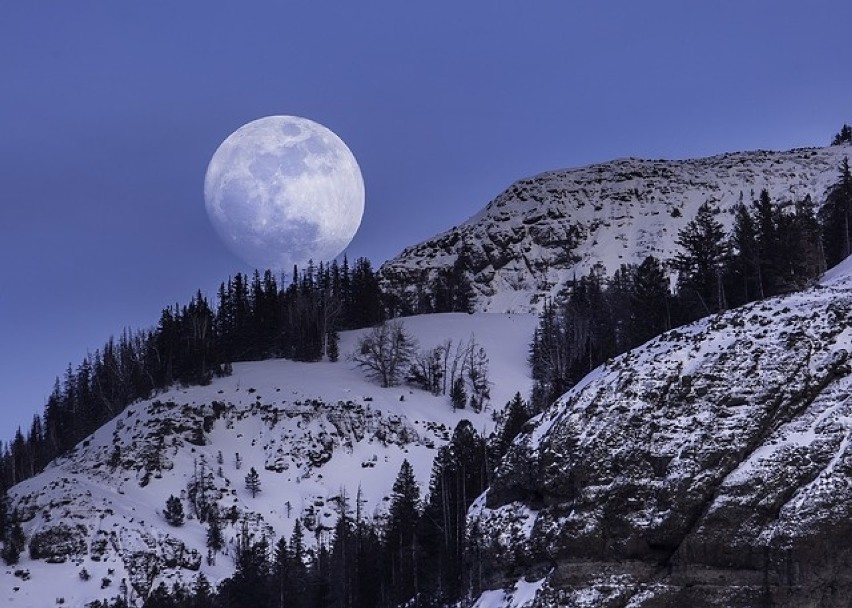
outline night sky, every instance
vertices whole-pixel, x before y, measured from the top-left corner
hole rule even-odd
[[[778,149],[827,144],[844,122],[852,122],[852,81],[849,68],[852,4],[845,0],[818,2],[759,1],[667,2],[610,1],[320,2],[61,1],[11,0],[0,5],[0,254],[3,270],[0,294],[0,437],[4,441],[40,411],[56,376],[124,328],[153,327],[165,305],[186,302],[199,287],[212,298],[219,283],[235,273],[250,271],[222,245],[206,217],[202,186],[207,163],[220,142],[243,123],[271,114],[299,114],[330,127],[348,144],[360,163],[367,191],[365,219],[347,255],[368,257],[377,265],[406,247],[465,220],[516,179],[548,170],[625,157],[684,158],[745,149]]]

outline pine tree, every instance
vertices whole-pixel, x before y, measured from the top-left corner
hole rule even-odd
[[[245,523],[238,537],[238,543],[236,551],[236,569],[234,575],[220,586],[220,598],[222,604],[229,608],[255,608],[274,605],[274,594],[271,587],[270,567],[267,542],[263,540],[255,542],[247,527]]]
[[[306,552],[304,544],[304,535],[301,520],[297,519],[292,532],[289,545],[290,557],[292,565],[293,576],[297,590],[302,591],[307,583],[306,556]]]
[[[293,571],[293,566],[290,551],[286,540],[283,536],[276,544],[274,554],[273,568],[274,588],[276,592],[277,603],[274,606],[282,607],[296,605],[299,594],[294,588]],[[293,599],[288,603],[289,598]]]
[[[2,552],[2,558],[7,565],[13,565],[17,564],[25,546],[26,540],[16,508],[12,515],[10,524],[7,525],[7,533],[4,540],[4,544]]]
[[[834,137],[832,141],[831,145],[839,145],[848,143],[852,143],[852,128],[848,124],[844,124],[839,132]]]
[[[715,218],[709,204],[705,202],[699,209],[695,218],[691,221],[679,232],[677,243],[682,250],[674,257],[673,265],[679,271],[678,284],[678,294],[685,303],[692,303],[693,312],[698,315],[709,314],[726,309],[726,301],[722,277],[728,257],[728,250],[724,231],[721,225]]]
[[[202,571],[197,576],[193,585],[193,595],[191,603],[191,608],[213,608],[215,605],[215,596],[214,591],[209,581]]]
[[[761,278],[761,270],[757,231],[754,219],[746,206],[741,203],[736,207],[733,231],[731,241],[732,262],[728,271],[728,297],[730,304],[735,306],[758,299],[763,297],[763,284]]]
[[[462,420],[456,427],[450,442],[440,450],[434,462],[428,502],[424,510],[419,537],[422,544],[424,587],[443,590],[443,597],[435,598],[442,601],[457,600],[463,595],[466,577],[464,557],[466,514],[472,503],[485,489],[487,480],[487,447],[468,420]]]
[[[840,170],[840,176],[838,180],[831,188],[825,203],[820,211],[820,220],[822,227],[823,243],[826,266],[830,268],[846,258],[852,253],[852,174],[849,166],[848,157],[844,157]]]
[[[372,326],[383,321],[385,317],[381,294],[377,278],[368,259],[360,257],[355,263],[351,277],[351,300],[346,316],[352,329]]]
[[[647,256],[636,270],[630,306],[629,330],[630,338],[628,349],[637,346],[669,329],[672,325],[670,310],[670,297],[669,280],[659,260],[653,256]]]
[[[516,392],[514,398],[506,404],[503,418],[497,429],[495,444],[495,453],[491,464],[496,464],[506,453],[513,440],[520,432],[524,425],[530,417],[530,414],[528,406],[521,396],[520,392]]]
[[[260,477],[258,473],[254,467],[251,467],[249,472],[245,478],[245,482],[246,488],[251,492],[253,499],[261,490],[261,484]]]
[[[166,501],[166,507],[164,511],[164,516],[167,522],[168,523],[173,526],[182,526],[184,523],[184,511],[181,499],[173,495],[172,494]]]
[[[218,510],[215,507],[210,510],[207,521],[208,527],[206,537],[206,546],[215,553],[221,551],[224,547],[224,539],[220,519],[218,514]]]
[[[767,190],[763,189],[753,205],[756,248],[757,277],[759,282],[759,291],[757,300],[780,292],[781,280],[779,269],[779,258],[782,254],[779,237],[779,214],[776,207],[772,203]]]
[[[465,388],[465,382],[463,376],[458,376],[453,383],[450,394],[450,398],[454,409],[464,409],[467,402],[467,396]]]
[[[327,341],[326,352],[329,362],[337,362],[339,358],[339,333],[334,329],[327,332]]]
[[[820,225],[817,216],[814,203],[808,194],[805,199],[796,203],[794,219],[788,241],[784,248],[787,253],[788,264],[792,267],[791,272],[793,279],[793,289],[800,289],[806,287],[810,282],[823,274],[826,269]]]
[[[418,590],[417,567],[417,550],[415,533],[417,527],[419,512],[420,493],[413,469],[408,461],[404,460],[394,483],[383,547],[389,563],[387,587],[391,591],[395,603],[402,604],[406,600],[416,595]]]

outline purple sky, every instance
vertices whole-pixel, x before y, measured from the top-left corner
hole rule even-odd
[[[19,0],[0,6],[0,259],[4,268],[0,295],[0,439],[6,440],[40,410],[56,376],[125,327],[152,327],[165,304],[187,301],[198,287],[212,296],[219,282],[246,268],[220,243],[205,215],[202,187],[207,162],[221,140],[245,122],[270,114],[298,114],[325,124],[346,141],[361,165],[368,193],[364,221],[347,253],[371,258],[377,266],[403,248],[467,219],[514,180],[546,170],[629,156],[681,158],[745,149],[823,145],[852,115],[848,25],[852,22],[852,2],[837,0],[810,3],[766,0],[704,2],[568,1],[399,2],[108,2]]]

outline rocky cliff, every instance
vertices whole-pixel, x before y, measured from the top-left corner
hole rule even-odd
[[[672,331],[602,366],[531,423],[514,443],[491,487],[470,512],[471,524],[483,530],[490,563],[503,564],[492,576],[478,606],[520,605],[512,596],[534,588],[532,607],[663,608],[847,607],[852,601],[852,374],[848,353],[852,352],[852,281],[843,268],[821,286],[802,293],[760,302]]]
[[[807,196],[820,205],[828,188],[837,180],[842,158],[850,153],[849,145],[775,152],[764,151],[732,153],[707,158],[677,161],[626,159],[580,168],[554,171],[516,182],[471,219],[427,241],[408,248],[380,268],[385,288],[415,302],[419,291],[442,269],[451,266],[464,246],[469,254],[469,270],[476,296],[477,311],[529,311],[537,309],[545,296],[556,294],[568,281],[601,263],[610,274],[623,263],[639,263],[649,254],[665,260],[672,257],[678,232],[693,217],[701,203],[708,202],[719,211],[720,222],[730,228],[735,206],[741,202],[748,204],[765,188],[778,205],[788,205]]]

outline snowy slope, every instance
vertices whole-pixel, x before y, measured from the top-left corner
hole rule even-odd
[[[161,581],[191,580],[200,569],[214,582],[232,574],[233,557],[219,554],[210,565],[205,547],[206,526],[191,518],[181,527],[168,526],[162,514],[167,496],[182,496],[188,513],[187,484],[202,462],[211,480],[210,492],[223,512],[236,508],[236,520],[225,527],[230,550],[244,522],[254,534],[275,540],[290,533],[297,518],[307,523],[307,541],[324,540],[336,521],[341,494],[352,512],[360,488],[363,514],[380,517],[403,459],[409,460],[425,493],[436,449],[447,442],[457,422],[466,417],[483,433],[494,428],[493,414],[518,391],[527,395],[531,385],[525,357],[536,319],[531,315],[449,314],[407,318],[403,323],[425,349],[446,340],[466,341],[472,337],[485,348],[490,360],[492,405],[480,414],[467,410],[453,411],[447,399],[405,386],[384,389],[366,379],[351,361],[303,363],[280,360],[235,364],[233,375],[204,387],[176,388],[133,406],[81,443],[72,454],[52,464],[43,473],[16,486],[10,495],[24,517],[26,537],[50,534],[63,540],[65,548],[50,560],[33,560],[25,553],[19,566],[0,570],[0,602],[12,606],[51,607],[61,596],[66,606],[79,606],[92,599],[115,596],[123,588],[133,598]],[[243,481],[251,466],[260,473],[262,490],[254,499]],[[351,353],[361,332],[345,332],[341,337],[341,354]],[[92,577],[85,582],[79,576],[84,568]]]
[[[675,161],[624,159],[586,167],[553,171],[518,181],[466,222],[404,251],[381,267],[384,287],[414,300],[417,290],[441,269],[452,265],[463,245],[469,249],[477,299],[476,310],[499,312],[536,310],[547,296],[554,296],[573,276],[581,276],[600,263],[610,275],[623,263],[640,263],[648,254],[667,260],[675,253],[677,235],[705,201],[718,210],[721,223],[730,229],[736,204],[750,204],[765,187],[776,204],[787,205],[809,196],[820,205],[828,188],[837,181],[841,162],[851,152],[848,145],[781,152],[757,151],[724,154],[707,158]]]
[[[751,304],[671,331],[599,367],[539,417],[516,439],[487,493],[471,508],[470,517],[485,532],[490,564],[500,564],[478,604],[482,606],[514,606],[504,591],[536,579],[538,588],[529,608],[619,606],[665,608],[696,606],[711,608],[847,606],[852,593],[852,483],[852,365],[852,263],[849,259],[827,274],[821,285],[806,291]]]

